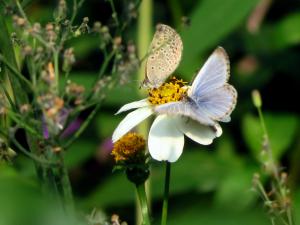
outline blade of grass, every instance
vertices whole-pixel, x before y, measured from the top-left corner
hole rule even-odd
[[[10,68],[14,68],[14,71],[19,71],[19,70],[16,59],[14,49],[9,32],[7,28],[6,22],[5,20],[6,16],[4,14],[2,9],[0,9],[0,31],[1,29],[0,41],[1,45],[0,46],[0,53],[1,51],[3,57],[7,63],[12,67]],[[23,93],[23,88],[19,80],[19,77],[10,70],[8,69],[6,64],[5,71],[5,72],[8,77],[11,84],[12,84],[13,94],[16,101],[16,105],[19,106],[28,102],[27,95],[21,94],[16,94],[19,93]]]

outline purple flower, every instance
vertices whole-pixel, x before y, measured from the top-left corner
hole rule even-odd
[[[65,138],[71,135],[79,129],[83,121],[81,120],[83,119],[78,118],[76,119],[69,124],[70,125],[66,127],[66,128],[61,135],[61,138]]]
[[[43,115],[42,120],[42,125],[43,137],[46,139],[50,138],[49,137],[49,132],[46,121]]]

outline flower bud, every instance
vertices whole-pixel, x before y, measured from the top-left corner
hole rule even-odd
[[[253,90],[252,93],[252,100],[255,107],[260,108],[262,106],[262,102],[260,94],[258,90]]]

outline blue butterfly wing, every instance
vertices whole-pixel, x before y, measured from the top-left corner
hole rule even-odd
[[[222,86],[228,81],[230,73],[230,66],[228,56],[226,52],[222,47],[218,47],[211,55],[200,70],[196,76],[196,77],[193,82],[191,89],[191,95],[193,96],[197,96],[200,94],[204,94],[204,93],[212,91]]]
[[[189,117],[205,125],[214,125],[217,121],[226,122],[230,122],[230,115],[235,106],[237,98],[237,93],[234,87],[228,84],[227,82],[229,78],[229,69],[230,69],[228,57],[224,49],[220,47],[218,47],[209,58],[199,72],[188,92],[188,96],[186,99],[179,102],[172,102],[156,106],[154,110],[158,113],[173,115],[181,115]]]
[[[199,111],[204,112],[205,116],[215,121],[230,122],[230,115],[236,105],[237,95],[235,88],[227,83],[230,73],[230,68],[228,56],[224,49],[220,47],[218,47],[209,58],[199,72],[196,77],[189,92],[189,96],[195,103]]]
[[[228,84],[224,84],[223,86],[209,92],[204,93],[199,95],[200,96],[193,96],[191,97],[194,101],[196,104],[199,111],[204,112],[205,116],[215,121],[228,122],[230,121],[230,115],[236,105],[237,93],[234,87]]]

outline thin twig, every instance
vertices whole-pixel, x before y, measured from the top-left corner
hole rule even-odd
[[[108,0],[110,3],[112,11],[112,17],[115,21],[117,27],[119,28],[119,22],[117,14],[115,7],[114,2],[113,0]]]
[[[32,27],[32,26],[23,9],[21,5],[18,0],[16,0],[16,4],[19,12],[24,19],[25,19],[28,24],[31,29]],[[50,47],[48,43],[40,36],[37,34],[33,33],[32,36],[33,36],[42,44],[46,47],[48,48]]]
[[[25,155],[37,162],[44,164],[51,165],[57,165],[57,163],[46,160],[39,157],[33,154],[32,154],[27,150],[14,138],[10,138],[1,130],[0,129],[0,133],[8,139],[13,142],[13,143],[20,151],[21,152]]]
[[[10,110],[9,110],[7,115],[15,122],[20,126],[30,133],[40,138],[43,138],[42,135],[41,135],[33,128],[27,124],[21,119],[18,118],[20,115],[17,114]]]
[[[97,80],[99,80],[104,74],[109,64],[109,63],[113,57],[116,53],[116,50],[111,51],[110,53],[105,59],[100,69]]]
[[[89,115],[82,125],[81,126],[75,133],[67,142],[63,147],[65,149],[66,149],[81,135],[88,126],[91,121],[97,112],[101,105],[100,102],[93,110]]]
[[[78,10],[78,8],[80,8],[84,2],[84,0],[80,0],[78,3],[77,0],[73,0],[73,6],[72,15],[70,21],[70,25],[72,25],[76,17]]]
[[[55,83],[55,87],[56,93],[59,93],[59,51],[54,51],[53,56],[54,63],[54,67]]]

